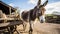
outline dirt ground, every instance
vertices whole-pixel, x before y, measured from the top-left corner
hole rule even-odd
[[[40,23],[37,19],[33,24],[32,26],[33,30],[33,34],[60,34],[60,24],[47,23]],[[21,34],[28,34],[29,29],[29,25],[28,22],[26,28],[25,32],[21,31],[22,29],[23,31],[23,26],[21,25],[18,26],[17,29],[20,33]]]
[[[37,19],[33,22],[32,22],[33,34],[60,34],[60,24],[48,23],[40,23],[38,19]],[[29,23],[27,23],[25,31],[23,31],[23,25],[21,25],[17,26],[17,31],[21,34],[28,34],[29,32]],[[17,34],[15,31],[14,34]],[[4,34],[6,34],[5,32]],[[8,33],[7,32],[7,34],[8,34]]]

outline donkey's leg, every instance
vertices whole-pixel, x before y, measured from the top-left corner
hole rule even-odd
[[[33,30],[32,28],[32,24],[30,20],[29,23],[30,25],[29,34],[32,34]]]

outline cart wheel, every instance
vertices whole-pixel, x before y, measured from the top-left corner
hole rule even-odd
[[[17,26],[15,24],[14,28],[16,33],[19,34],[21,33],[18,31],[17,30]]]
[[[13,34],[12,30],[10,29],[11,27],[6,28],[8,29],[9,34]]]
[[[17,28],[16,24],[15,26],[12,26],[7,28],[9,33],[10,34],[14,34],[15,31],[17,34],[20,34],[20,32],[18,32],[16,28]]]

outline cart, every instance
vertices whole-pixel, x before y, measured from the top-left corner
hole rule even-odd
[[[6,15],[7,19],[3,18],[0,18],[0,33],[4,33],[5,31],[10,33],[7,34],[13,34],[16,30],[17,34],[21,33],[19,32],[18,32],[16,28],[18,27],[16,26],[24,23],[22,22],[24,21],[20,20],[20,17],[18,13],[14,12],[14,14],[10,13],[12,14]],[[5,21],[5,22],[4,23],[4,21]]]
[[[16,30],[17,34],[19,34],[19,33],[16,28],[18,27],[16,26],[22,24],[22,21],[20,20],[16,20],[13,18],[8,18],[8,22],[6,23],[0,23],[0,33],[4,33],[4,31],[8,31],[10,33],[8,34],[13,34]],[[4,20],[2,17],[0,20]]]

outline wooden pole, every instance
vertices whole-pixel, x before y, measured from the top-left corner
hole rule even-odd
[[[11,7],[9,7],[9,10],[11,16]]]

